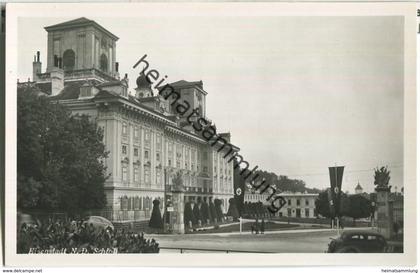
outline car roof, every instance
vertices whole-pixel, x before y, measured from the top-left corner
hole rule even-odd
[[[344,236],[359,235],[370,235],[383,236],[380,233],[374,230],[345,230],[347,231],[343,231],[342,235]]]
[[[108,224],[112,223],[112,222],[105,218],[101,216],[89,216],[90,219],[95,219],[104,223]]]

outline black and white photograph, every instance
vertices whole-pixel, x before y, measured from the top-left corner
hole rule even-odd
[[[7,46],[14,49],[7,55],[6,78],[6,253],[12,264],[25,264],[26,257],[35,263],[89,264],[90,258],[103,264],[121,264],[127,258],[134,263],[200,265],[363,264],[411,264],[416,262],[416,144],[415,43],[416,36],[415,5],[385,5],[372,9],[367,6],[299,6],[262,3],[58,4],[12,4],[6,18]],[[291,261],[297,254],[310,261]]]

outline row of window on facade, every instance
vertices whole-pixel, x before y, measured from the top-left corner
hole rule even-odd
[[[219,180],[221,181],[216,180],[214,181],[215,185],[215,191],[220,192],[228,193],[232,193],[233,191],[233,186],[231,182],[231,180],[223,179],[225,180]]]
[[[217,173],[217,167],[219,164],[219,174],[227,176],[225,175],[231,176],[232,172],[231,166],[234,164],[231,162],[229,162],[229,159],[222,156],[222,154],[219,154],[215,152],[213,161],[214,175],[218,174]]]
[[[294,211],[293,212],[295,212],[295,217],[299,218],[302,217],[302,213],[301,209],[297,209]],[[305,216],[306,218],[310,217],[310,209],[306,208],[305,210],[304,208]],[[287,210],[287,215],[288,217],[292,217],[293,216],[292,212],[292,210],[293,209],[289,208]],[[283,215],[283,212],[279,212],[279,216],[281,217],[286,215]]]
[[[311,202],[310,201],[309,199],[305,199],[303,200],[299,199],[295,199],[296,202],[293,202],[294,199],[290,199],[286,198],[288,207],[289,206],[296,205],[296,206],[300,206],[304,204],[305,206],[309,206]],[[252,200],[264,201],[266,201],[267,197],[265,195],[259,194],[250,194],[249,196],[248,194],[248,199]]]
[[[154,199],[148,196],[144,197],[137,196],[133,197],[122,196],[121,198],[120,196],[120,209],[123,210],[143,210],[147,211],[152,209],[153,207],[153,200],[157,199],[158,201],[159,199],[159,208],[162,209],[163,207],[163,199],[159,197]]]
[[[194,170],[200,171],[200,165],[199,161],[200,155],[199,151],[188,147],[184,147],[180,144],[176,144],[176,156],[175,165],[172,164],[174,156],[173,151],[173,143],[168,141],[168,166],[172,166],[174,167],[181,168],[181,160],[185,159],[184,165],[185,169],[189,169]],[[145,130],[144,136],[145,146],[150,146],[151,140],[151,130]],[[161,152],[162,144],[162,136],[158,134],[156,136],[156,149]],[[134,126],[134,136],[135,142],[140,142],[140,135],[138,126]],[[129,135],[127,122],[123,122],[122,131],[123,136],[127,136]],[[128,155],[127,145],[123,145],[122,150],[122,155]],[[144,159],[150,159],[149,157],[150,151],[145,149],[144,154]],[[134,148],[133,153],[135,157],[139,157],[139,148]],[[160,162],[160,154],[158,151],[156,154],[156,160]],[[205,156],[207,153],[204,153]],[[197,162],[197,165],[194,163]]]
[[[121,151],[123,156],[128,156],[128,145],[124,144],[122,146],[122,151]],[[141,148],[137,147],[134,147],[133,150],[133,156],[137,158],[140,155],[139,150]],[[145,149],[144,152],[144,158],[145,160],[149,160],[150,158],[150,151],[149,149]],[[160,161],[160,152],[156,152],[156,158],[154,158],[158,161]]]
[[[182,168],[189,170],[195,170],[200,171],[200,151],[192,148],[186,147],[179,143],[168,142],[168,160],[167,164],[171,167]],[[222,175],[229,176],[230,180],[233,171],[230,169],[228,160],[223,158],[216,153],[215,154],[214,174],[217,174],[217,158],[220,157],[220,174]],[[160,151],[162,146],[162,136],[156,133],[156,146],[158,151]],[[140,140],[139,126],[134,126],[134,138],[138,143]],[[145,143],[150,145],[151,139],[151,130],[145,130]],[[128,136],[128,124],[123,121],[122,132],[123,136]],[[128,155],[128,150],[127,145],[122,145],[122,153],[124,156]],[[145,149],[144,154],[144,159],[149,160],[150,151]],[[139,157],[139,148],[135,146],[133,153],[135,157]],[[202,160],[207,162],[208,153],[203,151],[202,156]],[[160,152],[156,152],[156,160],[160,161],[161,157]],[[208,167],[204,165],[202,171],[206,173],[208,172]],[[175,147],[175,161],[174,158],[174,145]],[[182,165],[182,160],[185,163]]]
[[[121,176],[123,183],[127,186],[131,185],[130,184],[128,163],[123,163],[122,168],[122,172]],[[140,172],[140,166],[134,166],[133,169],[133,185],[139,187],[141,187]],[[144,166],[144,177],[143,181],[145,187],[150,187],[151,185],[151,167],[149,166]],[[156,179],[155,183],[158,187],[163,184],[162,181],[162,170],[160,169],[156,169]]]
[[[304,202],[305,206],[309,206],[310,204],[310,200],[308,199],[304,199]],[[301,206],[301,199],[295,199],[296,201],[296,206]],[[290,206],[292,206],[292,203],[295,203],[291,201],[294,199],[287,199],[287,204]]]
[[[133,150],[133,156],[135,157],[135,161],[139,159],[140,155],[140,148],[138,147],[134,147]],[[129,155],[128,150],[128,145],[126,144],[122,144],[122,156],[125,157]],[[144,159],[147,163],[151,158],[150,157],[150,149],[144,149]],[[195,165],[194,163],[188,164],[190,163],[186,161],[184,165],[185,169],[195,170]],[[162,161],[161,160],[161,152],[156,152],[155,156],[155,160],[158,162]],[[180,160],[176,160],[176,166],[177,168],[181,169],[181,164]],[[168,158],[168,166],[172,167],[176,167],[174,166],[172,164],[172,160]],[[197,164],[197,170],[199,173],[200,169],[200,164]],[[205,172],[207,171],[207,167],[205,166],[203,170]],[[191,165],[191,168],[187,167]]]
[[[133,136],[136,141],[140,141],[141,138],[140,133],[140,127],[138,126],[134,126],[134,134]],[[146,128],[144,135],[144,140],[146,143],[150,143],[151,141],[151,131],[147,129]],[[129,131],[127,122],[123,122],[122,127],[122,134],[123,136],[127,136],[129,135]],[[162,136],[158,134],[157,135],[156,140],[157,147],[159,150],[162,142]]]

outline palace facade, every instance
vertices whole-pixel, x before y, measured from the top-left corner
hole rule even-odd
[[[32,81],[18,84],[18,91],[30,89],[58,101],[76,114],[87,114],[104,130],[104,142],[109,153],[106,164],[110,176],[105,183],[105,192],[107,200],[106,217],[114,221],[146,220],[150,218],[153,200],[158,199],[163,213],[166,200],[170,200],[174,177],[180,172],[185,190],[184,201],[196,201],[211,202],[217,198],[222,201],[224,213],[228,210],[229,199],[234,196],[233,181],[233,160],[228,162],[229,157],[223,158],[225,154],[217,151],[223,143],[212,145],[192,128],[184,118],[178,116],[169,102],[152,89],[147,77],[142,74],[136,80],[136,88],[131,88],[127,75],[120,78],[119,67],[116,57],[116,49],[118,37],[94,21],[84,18],[74,20],[47,27],[48,37],[47,68],[43,73],[39,52],[34,56]],[[200,108],[200,116],[211,122],[206,116],[206,92],[201,81],[192,82],[181,80],[170,84],[193,109]],[[230,145],[230,133],[220,134]],[[237,153],[238,148],[232,145]]]

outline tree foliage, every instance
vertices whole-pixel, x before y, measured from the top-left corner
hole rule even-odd
[[[354,219],[366,218],[370,216],[372,216],[371,215],[373,211],[373,207],[370,200],[362,196],[362,195],[357,194],[355,195],[351,195],[346,198],[344,203],[343,206],[343,214]]]
[[[209,216],[209,207],[207,203],[208,202],[202,202],[201,205],[200,209],[201,219],[203,224],[207,223],[207,220],[210,219]]]
[[[229,206],[227,214],[228,216],[232,216],[234,221],[238,220],[239,216],[239,214],[238,210],[236,206],[236,202],[234,198],[230,198],[229,201]]]
[[[198,221],[203,219],[202,218],[201,211],[200,212],[199,204],[197,203],[195,203],[193,208],[194,220],[195,220],[194,224],[198,224]]]
[[[330,203],[330,201],[328,195],[328,190],[327,190],[320,192],[316,200],[315,201],[315,213],[316,215],[320,215],[327,218],[332,218],[335,216],[331,214]],[[339,216],[345,215],[344,214],[343,207],[347,196],[345,193],[341,192],[340,208],[341,208],[340,214]]]
[[[326,191],[324,191],[320,193],[315,201],[315,213],[316,215],[320,215],[327,218],[331,218],[333,217],[330,210],[330,206],[328,198],[328,192]]]
[[[187,225],[191,221],[192,224],[196,223],[196,220],[194,215],[193,210],[191,206],[191,202],[186,202],[184,208],[184,224]]]
[[[217,217],[216,208],[214,204],[215,203],[210,201],[209,206],[209,212],[210,220],[212,223],[216,221],[217,221]]]
[[[370,200],[366,198],[361,195],[347,195],[341,192],[341,207],[340,216],[347,216],[356,219],[369,217],[373,211],[373,208]],[[331,215],[330,206],[328,196],[328,190],[321,192],[315,202],[315,214],[320,215],[327,218],[333,218],[333,215]]]
[[[18,209],[41,209],[49,211],[66,211],[70,213],[77,213],[86,209],[102,208],[105,204],[104,183],[107,177],[104,162],[107,156],[105,146],[102,141],[103,133],[101,129],[85,115],[72,115],[60,104],[42,96],[37,96],[29,92],[18,92],[17,119],[17,137]]]
[[[282,175],[277,175],[276,173],[260,170],[256,170],[252,176],[253,177],[258,176],[255,180],[260,181],[265,180],[267,185],[275,185],[279,192],[285,192],[283,191],[294,192],[300,192],[317,193],[321,192],[319,189],[306,187],[306,183],[304,181],[296,179],[292,179],[286,176]],[[245,171],[241,175],[241,170],[237,169],[234,176],[235,189],[238,187],[246,188],[241,186],[245,183],[244,177],[249,173]],[[249,182],[249,178],[247,182]]]
[[[214,198],[214,204],[215,208],[216,216],[218,222],[221,222],[223,218],[222,202],[221,200],[216,198],[215,200]]]

